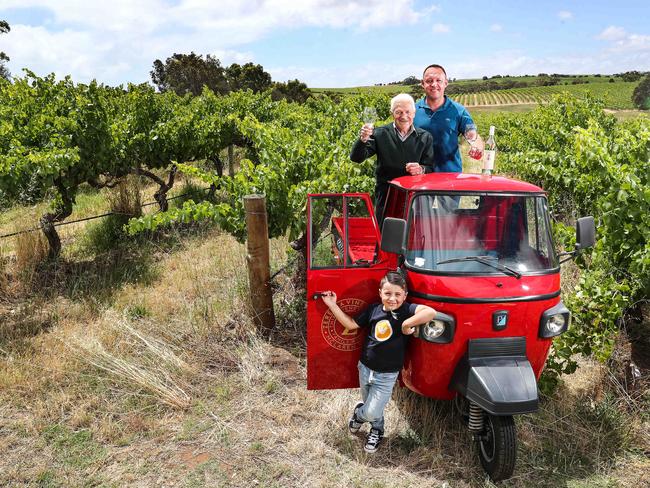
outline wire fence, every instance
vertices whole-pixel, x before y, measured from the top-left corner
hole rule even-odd
[[[113,215],[131,215],[121,212],[110,212],[102,214],[63,222],[59,222],[52,225],[57,227],[107,217]],[[0,235],[0,239],[6,238],[37,231],[42,230],[44,226],[38,226],[30,229],[26,229],[6,234]],[[194,194],[194,192],[174,196],[165,199],[167,202]],[[140,205],[142,207],[158,204],[157,200],[152,202],[148,202]],[[207,187],[200,190],[204,192],[210,190],[210,187]]]

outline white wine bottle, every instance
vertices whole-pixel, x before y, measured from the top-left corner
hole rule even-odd
[[[496,153],[495,128],[494,126],[490,126],[489,132],[489,136],[485,144],[483,159],[483,165],[482,174],[491,175],[494,168]]]

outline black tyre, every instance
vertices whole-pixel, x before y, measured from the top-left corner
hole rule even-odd
[[[493,481],[498,481],[510,478],[513,472],[516,460],[516,430],[513,418],[512,416],[497,416],[486,413],[484,415],[484,430],[481,435],[478,444],[478,454],[482,465],[484,469]]]

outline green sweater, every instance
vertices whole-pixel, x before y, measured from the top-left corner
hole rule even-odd
[[[353,147],[350,156],[352,161],[359,163],[376,154],[377,158],[375,173],[377,181],[377,185],[382,186],[392,179],[409,174],[404,170],[407,162],[417,162],[423,165],[425,173],[433,172],[434,162],[433,139],[430,133],[417,127],[404,142],[400,139],[392,122],[386,125],[375,128],[372,136],[365,144],[358,138]]]

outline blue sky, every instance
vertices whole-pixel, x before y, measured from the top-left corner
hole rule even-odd
[[[428,2],[415,0],[376,0],[354,1],[332,0],[117,0],[109,1],[49,0],[0,0],[0,18],[10,23],[11,32],[0,37],[0,49],[10,56],[9,70],[20,77],[25,66],[41,76],[53,72],[60,76],[71,75],[74,81],[87,82],[93,79],[112,85],[149,81],[153,61],[179,53],[213,54],[224,64],[252,62],[262,64],[276,82],[297,78],[313,87],[346,87],[398,81],[410,75],[420,76],[423,67],[433,62],[445,65],[450,78],[479,78],[483,76],[549,73],[583,74],[594,73],[610,74],[631,70],[650,71],[650,1],[642,1],[501,1],[473,0]]]

